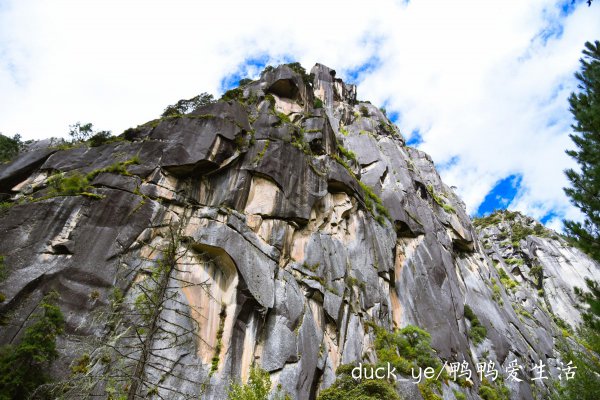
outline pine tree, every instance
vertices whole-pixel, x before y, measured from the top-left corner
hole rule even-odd
[[[564,189],[574,205],[580,209],[585,217],[583,223],[572,221],[565,221],[565,231],[579,247],[595,259],[600,261],[600,40],[593,43],[586,42],[581,61],[581,70],[575,74],[580,83],[578,93],[572,93],[569,99],[570,108],[576,122],[573,128],[576,133],[569,135],[578,149],[568,150],[567,154],[574,158],[580,166],[580,172],[570,169],[565,172],[572,186]]]

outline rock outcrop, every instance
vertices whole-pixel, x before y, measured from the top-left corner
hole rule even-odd
[[[58,381],[81,380],[67,393],[124,393],[131,398],[181,398],[226,399],[230,380],[246,380],[253,364],[269,372],[273,383],[296,399],[312,399],[334,382],[338,365],[377,361],[374,325],[390,330],[414,324],[429,332],[437,356],[444,362],[465,362],[475,371],[477,362],[493,360],[501,371],[516,359],[526,372],[540,361],[555,369],[559,355],[556,345],[580,322],[572,287],[584,287],[583,277],[600,280],[600,267],[556,235],[517,213],[495,214],[474,227],[461,200],[440,178],[429,155],[407,146],[399,131],[376,106],[356,100],[356,88],[335,77],[335,71],[317,63],[310,75],[286,65],[264,71],[261,78],[229,93],[224,100],[198,108],[189,114],[156,120],[126,131],[119,140],[96,147],[50,148],[27,152],[0,168],[0,192],[5,200],[0,222],[0,251],[8,272],[0,287],[3,296],[1,343],[17,342],[44,293],[56,289],[68,326],[59,343],[61,357],[52,372]],[[545,398],[552,383],[527,379],[527,372],[520,383],[505,381],[513,399]],[[444,381],[439,395],[452,400],[458,391],[470,399],[478,399],[481,381],[475,372],[467,384]],[[405,399],[423,398],[409,375],[397,381],[397,390]],[[481,341],[469,335],[473,322],[464,316],[466,304],[488,333]],[[85,378],[73,376],[70,366],[85,359]]]

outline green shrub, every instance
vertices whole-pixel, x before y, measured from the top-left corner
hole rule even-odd
[[[288,115],[280,112],[276,112],[277,117],[279,118],[280,122],[285,123],[291,123],[291,121]]]
[[[315,98],[313,104],[313,108],[318,109],[323,107],[323,101],[319,98]]]
[[[20,135],[16,134],[11,138],[4,135],[0,134],[0,163],[9,161],[15,157],[16,157],[23,147],[23,143],[20,138]]]
[[[454,213],[456,212],[454,208],[449,204],[447,204],[444,198],[436,193],[432,185],[428,185],[427,188],[428,191],[435,202],[437,204],[441,207],[447,212],[450,213]]]
[[[229,90],[224,93],[221,98],[220,101],[226,101],[239,100],[243,98],[243,90],[240,88],[236,88]]]
[[[54,175],[47,181],[51,189],[51,196],[72,196],[81,194],[91,188],[87,177],[77,171],[69,176],[65,176],[61,174]]]
[[[383,399],[390,400],[401,400],[395,390],[394,383],[385,380],[373,379],[364,379],[356,380],[352,378],[351,371],[356,366],[348,364],[342,365],[336,370],[337,378],[332,386],[322,391],[318,396],[318,400],[379,400]],[[376,368],[375,366],[369,365],[363,365],[363,367],[370,368]]]
[[[520,223],[516,223],[511,226],[512,233],[511,234],[511,238],[514,244],[516,241],[517,243],[526,238],[527,236],[535,234],[534,230],[528,227],[518,224]]]
[[[97,147],[101,145],[115,141],[117,138],[111,136],[111,132],[109,131],[100,131],[91,136],[88,142],[91,147]]]
[[[509,277],[506,273],[502,268],[497,268],[500,278],[500,282],[506,287],[504,288],[510,289],[514,291],[518,286],[518,283]]]
[[[483,379],[482,383],[479,389],[479,393],[480,397],[484,400],[510,400],[510,393],[508,389],[501,380],[497,380],[492,385],[487,379]]]
[[[250,374],[247,384],[239,384],[232,382],[229,389],[228,396],[228,400],[267,400],[271,392],[271,385],[270,376],[268,372],[256,367],[251,367]],[[279,399],[292,400],[287,394],[284,398],[280,391],[279,387],[274,394],[273,400],[281,400]]]
[[[524,265],[524,261],[522,259],[518,258],[510,258],[505,260],[505,263],[511,265],[515,265],[519,266]]]
[[[467,400],[467,398],[465,394],[459,391],[455,390],[453,390],[453,394],[454,394],[456,400]]]
[[[190,99],[184,100],[183,99],[172,105],[167,106],[161,115],[162,118],[177,116],[181,116],[190,112],[201,106],[210,104],[215,103],[214,97],[211,94],[204,92]]]
[[[363,105],[359,107],[359,109],[362,116],[367,117],[369,116],[369,111],[367,107]]]
[[[434,392],[435,388],[435,382],[432,380],[426,380],[425,382],[418,384],[418,388],[424,400],[442,400],[442,397],[439,396]]]
[[[384,218],[377,218],[378,217],[385,217],[389,219],[391,218],[388,210],[384,206],[382,201],[375,193],[372,188],[360,181],[358,181],[359,185],[362,189],[364,193],[364,197],[365,207],[373,214],[380,223],[384,222]],[[375,204],[375,208],[378,214],[379,215],[375,215],[375,210],[373,210],[373,204]]]
[[[469,306],[465,304],[464,309],[464,315],[471,323],[471,328],[468,334],[471,338],[475,344],[479,344],[484,340],[487,335],[487,329],[480,322],[478,318]]]
[[[64,317],[56,303],[59,295],[55,292],[51,292],[44,297],[39,306],[41,311],[33,317],[33,323],[27,328],[19,344],[15,345],[7,345],[0,348],[0,399],[27,399],[39,386],[51,382],[48,373],[51,363],[59,357],[56,348],[56,337],[64,331]]]
[[[298,62],[293,62],[291,63],[285,64],[295,72],[301,75],[303,82],[307,85],[313,84],[312,83],[312,77],[308,74],[307,73],[304,67]]]
[[[262,150],[257,154],[253,161],[255,163],[259,162],[264,156],[270,145],[270,140],[267,139],[264,144],[264,146]]]
[[[347,159],[352,161],[357,162],[357,158],[356,154],[352,151],[345,148],[340,144],[338,142],[338,151]]]
[[[493,278],[491,279],[492,285],[492,298],[501,305],[503,304],[503,301],[501,297],[501,290],[499,286],[497,285],[497,281]]]
[[[389,363],[397,368],[401,373],[410,374],[412,369],[431,367],[435,369],[439,369],[441,364],[430,344],[431,338],[428,332],[416,326],[410,325],[402,329],[390,332],[372,323],[366,324],[375,330],[375,348],[379,363]]]
[[[222,339],[223,339],[224,327],[226,316],[226,308],[223,303],[219,316],[220,320],[218,329],[217,334],[217,341],[216,345],[214,349],[214,355],[211,361],[211,369],[210,373],[212,374],[217,371],[220,359],[220,355],[222,348],[223,344]]]
[[[485,217],[478,218],[474,218],[473,221],[473,225],[478,228],[484,228],[488,226],[495,225],[501,222],[502,220],[502,213],[499,211],[495,211],[495,212]]]

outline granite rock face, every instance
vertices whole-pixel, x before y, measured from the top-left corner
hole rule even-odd
[[[474,227],[461,200],[442,182],[429,155],[405,145],[403,137],[382,111],[367,102],[357,102],[356,88],[339,80],[331,69],[317,63],[309,75],[285,65],[263,72],[261,78],[238,89],[233,99],[201,107],[189,114],[152,121],[126,132],[122,140],[91,148],[35,149],[0,167],[0,193],[7,202],[0,216],[0,251],[8,272],[0,287],[3,296],[0,343],[17,343],[44,293],[56,289],[68,327],[59,344],[61,355],[52,372],[58,381],[75,380],[69,366],[88,355],[85,384],[69,390],[74,399],[84,391],[101,396],[121,392],[132,398],[182,398],[225,399],[230,381],[247,379],[252,364],[269,371],[273,383],[296,399],[312,399],[334,382],[338,365],[376,360],[374,324],[389,330],[415,324],[429,332],[438,358],[449,363],[466,361],[474,371],[478,362],[490,360],[503,367],[515,359],[528,370],[540,361],[556,367],[558,356],[556,341],[563,338],[565,326],[580,323],[572,287],[584,287],[584,277],[600,280],[599,266],[557,236],[518,214],[499,214]],[[507,383],[513,399],[543,398],[551,389],[547,382]],[[453,399],[457,390],[476,400],[481,381],[475,372],[469,385],[442,383],[443,399]],[[477,344],[470,336],[471,323],[464,315],[467,304],[487,330],[486,338]],[[401,380],[396,387],[405,400],[423,397],[414,383]],[[77,181],[76,189],[66,187],[69,178]],[[117,371],[128,378],[119,382]]]

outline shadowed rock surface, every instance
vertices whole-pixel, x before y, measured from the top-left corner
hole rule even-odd
[[[556,373],[558,341],[580,322],[572,287],[585,287],[583,277],[600,280],[599,266],[535,221],[516,213],[495,214],[474,227],[461,200],[442,182],[429,155],[407,146],[399,131],[376,106],[356,100],[356,88],[335,77],[336,72],[318,63],[308,76],[283,65],[263,73],[260,79],[241,87],[235,99],[201,107],[189,114],[152,121],[127,132],[127,139],[92,148],[36,149],[0,167],[0,192],[11,202],[0,217],[0,251],[9,273],[0,284],[2,321],[0,344],[17,342],[44,293],[56,289],[68,326],[59,343],[61,355],[52,372],[58,381],[73,379],[70,366],[88,354],[86,384],[67,392],[75,399],[83,392],[106,396],[112,391],[136,398],[180,398],[225,399],[230,380],[246,380],[253,363],[270,372],[273,383],[296,399],[313,399],[336,380],[335,369],[342,364],[377,361],[373,324],[391,330],[414,324],[429,332],[438,358],[449,363],[466,361],[474,372],[478,362],[492,360],[502,369],[515,359],[528,371],[540,360]],[[520,383],[505,381],[514,399],[545,398],[551,389],[550,382],[525,380]],[[442,384],[443,399],[455,399],[453,389],[478,400],[481,381],[475,371],[470,384],[461,386],[451,381]],[[477,344],[469,334],[472,323],[464,315],[467,304],[488,332]],[[407,375],[397,383],[398,392],[406,399],[422,399],[422,395]],[[57,180],[74,176],[86,180],[78,191],[66,193],[57,189]],[[126,372],[127,380],[109,379],[115,371]]]

